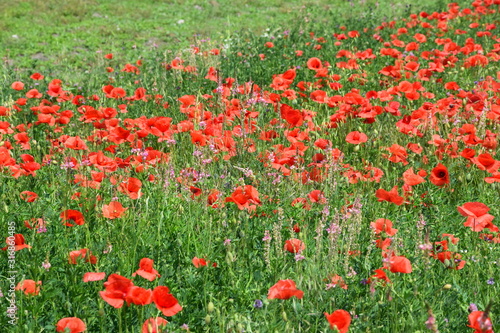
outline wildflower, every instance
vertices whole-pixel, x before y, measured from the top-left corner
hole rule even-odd
[[[398,186],[394,186],[390,191],[387,191],[383,189],[378,189],[375,194],[378,199],[379,202],[385,201],[394,203],[395,204],[399,206],[399,205],[403,204],[404,200],[403,197],[399,196],[398,191]]]
[[[87,330],[85,323],[80,319],[76,317],[67,317],[58,321],[56,325],[56,332],[60,332],[79,333],[83,332]]]
[[[85,273],[82,280],[85,282],[100,281],[104,279],[106,275],[106,273],[104,272],[88,272],[86,273]]]
[[[254,305],[254,308],[261,308],[263,307],[263,303],[260,299],[256,299],[258,300],[255,300],[253,307]]]
[[[111,274],[108,278],[107,282],[104,283],[105,290],[98,292],[102,299],[115,308],[121,308],[123,305],[126,297],[129,292],[133,286],[132,281],[124,277],[117,274]]]
[[[10,248],[14,246],[14,251],[18,251],[27,248],[31,248],[31,246],[27,244],[25,244],[25,240],[23,235],[21,234],[15,234],[12,236],[10,236],[6,238],[6,242],[7,246],[1,249],[5,251],[9,248],[9,252],[11,250]]]
[[[294,281],[290,279],[282,280],[278,281],[275,285],[270,288],[268,294],[268,299],[288,299],[294,296],[302,300],[304,292],[298,289],[297,289]]]
[[[26,295],[38,295],[40,290],[40,285],[43,283],[40,281],[36,282],[33,280],[27,279],[29,280],[24,280],[18,283],[18,284],[15,289],[16,290],[22,290],[25,294]]]
[[[124,208],[120,202],[116,201],[112,201],[109,205],[103,205],[102,212],[103,212],[103,216],[107,218],[112,219],[120,218],[128,208]]]
[[[50,271],[49,270],[51,267],[51,265],[49,261],[47,260],[43,263],[42,264],[42,269],[43,267],[46,271]]]
[[[181,311],[182,309],[177,300],[170,292],[169,288],[165,286],[157,286],[153,291],[153,301],[158,309],[166,316],[172,316]]]
[[[297,261],[300,261],[305,259],[305,256],[301,255],[303,254],[297,253],[294,258],[296,262]]]
[[[368,138],[367,135],[361,132],[357,131],[352,131],[354,132],[350,132],[346,137],[346,142],[357,145],[362,143],[367,142]]]
[[[467,221],[463,224],[467,227],[471,227],[473,231],[479,232],[486,228],[490,229],[491,231],[495,232],[500,229],[491,222],[495,217],[487,212],[491,209],[488,206],[480,202],[468,202],[459,207],[458,205],[457,209],[460,214],[467,217]]]
[[[474,311],[470,313],[468,317],[469,323],[468,327],[475,329],[475,333],[493,333],[492,324],[491,319],[482,311]]]
[[[154,261],[148,258],[143,258],[140,260],[139,267],[140,267],[136,272],[131,275],[134,276],[138,275],[150,281],[152,281],[157,278],[155,277],[159,277],[161,276],[153,267],[153,265]]]
[[[430,178],[430,180],[434,185],[439,186],[444,186],[445,184],[449,184],[450,180],[448,172],[448,170],[445,166],[440,163],[431,171]]]
[[[298,239],[294,238],[290,239],[285,242],[284,249],[285,250],[291,253],[299,253],[303,251],[306,247],[304,242]]]
[[[341,309],[333,312],[334,313],[329,314],[325,312],[324,314],[326,318],[330,325],[331,329],[335,329],[340,333],[344,333],[348,332],[351,321],[351,315],[346,311]]]
[[[64,211],[60,214],[60,218],[62,219],[63,225],[70,227],[72,227],[76,225],[83,225],[85,222],[84,218],[82,213],[76,210],[69,209]]]
[[[168,321],[163,318],[159,317],[154,318],[152,317],[148,319],[143,323],[141,333],[160,333],[164,332],[163,328],[164,329],[168,322]]]

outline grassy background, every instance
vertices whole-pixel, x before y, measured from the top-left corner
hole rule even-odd
[[[412,11],[412,1],[381,1],[367,0],[339,1],[317,0],[294,1],[274,0],[246,0],[235,2],[224,0],[201,1],[161,0],[69,0],[62,2],[58,0],[8,0],[0,2],[0,41],[2,45],[0,56],[6,66],[15,69],[75,68],[87,70],[95,64],[96,54],[114,52],[120,61],[133,61],[148,54],[173,50],[177,53],[183,48],[209,38],[215,39],[220,43],[236,32],[240,33],[249,32],[253,35],[261,35],[268,29],[284,30],[303,25],[335,29],[342,24],[361,24],[365,27],[368,19],[378,22],[404,16]],[[419,2],[419,8],[430,11],[445,8],[446,1],[427,1]]]

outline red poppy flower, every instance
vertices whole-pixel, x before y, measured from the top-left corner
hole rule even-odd
[[[199,188],[194,186],[190,186],[189,189],[192,194],[191,197],[191,199],[195,200],[193,199],[197,196],[200,196],[202,194],[202,190]]]
[[[500,182],[500,172],[494,172],[491,177],[486,177],[484,178],[485,182],[489,183],[490,184],[496,182]]]
[[[487,213],[491,209],[486,205],[479,202],[467,202],[461,206],[457,207],[457,209],[461,215],[467,217],[467,221],[464,222],[464,226],[472,228],[472,231],[479,232],[486,228],[490,229],[490,231],[495,232],[499,231],[499,228],[492,223],[492,221],[495,217]]]
[[[71,251],[69,254],[69,264],[77,264],[77,259],[79,258],[83,258],[87,263],[96,264],[97,262],[97,258],[87,249],[81,249],[79,250]]]
[[[384,270],[385,268],[380,268],[382,269],[378,269],[374,270],[375,274],[376,275],[372,275],[371,278],[375,278],[379,280],[381,280],[387,283],[391,283],[391,281],[387,276]]]
[[[286,241],[285,240],[284,250],[285,250],[291,253],[299,253],[305,250],[306,246],[304,242],[298,239],[294,238],[293,238]]]
[[[124,277],[117,274],[111,274],[108,278],[107,282],[104,283],[105,290],[98,292],[102,299],[115,308],[121,308],[124,302],[127,295],[133,286],[132,281]]]
[[[390,267],[390,271],[394,273],[411,273],[412,271],[412,267],[410,262],[406,257],[402,256],[392,256],[389,261]]]
[[[475,329],[474,333],[495,333],[493,332],[491,319],[482,311],[474,311],[469,314],[468,319],[469,323],[468,327]]]
[[[29,203],[36,201],[38,199],[38,195],[34,192],[28,191],[24,191],[20,193],[20,195],[21,199]]]
[[[143,324],[141,333],[158,333],[167,332],[163,330],[167,326],[168,321],[161,317],[154,317],[147,319]]]
[[[436,258],[444,264],[447,268],[451,269],[458,270],[462,269],[465,265],[467,261],[460,259],[462,258],[461,254],[449,251],[443,251],[434,256]]]
[[[104,272],[88,272],[86,273],[85,273],[82,280],[84,281],[82,282],[87,282],[100,281],[104,279],[106,275],[106,273]]]
[[[288,105],[284,104],[281,104],[280,110],[280,114],[283,119],[288,123],[290,127],[302,126],[304,119],[302,112],[299,110],[294,109]]]
[[[347,333],[351,322],[351,315],[347,311],[340,309],[335,311],[332,314],[324,313],[325,316],[330,325],[331,330],[332,329],[336,329],[340,333]]]
[[[128,292],[125,298],[128,306],[132,303],[138,305],[146,305],[151,303],[152,301],[152,293],[151,289],[147,289],[147,290],[141,287],[136,286],[132,286]]]
[[[152,281],[157,278],[155,277],[159,277],[161,276],[153,267],[154,261],[148,258],[143,258],[140,260],[139,267],[140,267],[136,272],[131,275],[134,276],[138,275],[150,281]]]
[[[298,299],[302,299],[304,294],[302,290],[297,289],[294,281],[290,279],[282,280],[278,281],[275,285],[270,288],[268,292],[268,299],[288,299],[294,296],[298,298]]]
[[[7,246],[3,248],[2,249],[2,250],[6,250],[9,248],[14,247],[14,251],[18,251],[27,248],[31,248],[31,246],[27,244],[25,244],[25,240],[23,235],[21,234],[15,234],[12,236],[10,236],[6,238],[6,242]]]
[[[177,300],[170,292],[168,287],[164,286],[157,286],[153,291],[153,300],[157,308],[166,316],[172,316],[181,311],[182,309]]]
[[[320,59],[315,57],[311,57],[307,62],[307,65],[308,69],[318,71],[316,70],[320,70],[323,67]]]
[[[31,75],[30,78],[34,80],[43,80],[44,76],[42,74],[38,73],[35,73]]]
[[[230,197],[226,197],[225,202],[233,202],[237,205],[240,210],[246,209],[248,210],[252,210],[256,208],[256,205],[260,205],[261,201],[258,199],[259,194],[256,188],[250,185],[246,185],[243,187],[239,187],[234,191]]]
[[[40,98],[44,95],[41,93],[36,89],[31,89],[26,93],[26,97],[29,98]]]
[[[479,169],[489,171],[487,172],[492,173],[497,172],[500,167],[500,161],[495,160],[489,153],[483,153],[471,159],[471,160]]]
[[[19,91],[24,89],[24,83],[23,83],[19,81],[16,81],[12,83],[11,88],[15,90]]]
[[[388,236],[392,236],[396,234],[398,230],[399,229],[393,229],[392,227],[393,223],[391,220],[387,219],[380,218],[375,221],[370,223],[370,225],[374,230],[375,234],[379,234],[383,232],[385,232]]]
[[[103,212],[103,216],[107,218],[112,219],[120,218],[128,208],[124,208],[120,202],[116,201],[112,201],[109,205],[103,205],[102,212]]]
[[[141,190],[142,182],[138,179],[133,177],[129,177],[129,178],[121,182],[118,188],[118,190],[122,193],[126,195],[131,199],[137,199],[141,197],[142,195]]]
[[[74,136],[76,137],[68,137],[64,142],[64,146],[67,148],[75,150],[88,150],[88,148],[84,140],[83,140],[78,136]]]
[[[345,290],[349,289],[348,288],[348,286],[345,282],[342,277],[336,274],[332,276],[331,275],[330,284],[327,285],[327,288],[335,287],[339,287]]]
[[[217,208],[216,202],[219,198],[221,194],[221,192],[220,191],[216,189],[212,189],[209,194],[207,198],[207,204],[213,207],[213,208]]]
[[[367,135],[361,132],[357,131],[352,131],[354,132],[350,132],[346,137],[346,142],[353,144],[360,144],[366,142],[367,142],[368,138]]]
[[[76,317],[68,317],[59,320],[56,325],[56,332],[65,332],[74,333],[80,333],[86,331],[86,326],[84,322],[80,319]]]
[[[193,265],[197,268],[199,268],[203,266],[207,266],[207,264],[206,260],[202,258],[194,257],[192,260]]]
[[[18,284],[15,289],[16,290],[22,290],[25,294],[26,295],[38,295],[40,290],[40,286],[43,285],[41,281],[36,282],[32,280],[27,279],[29,280],[24,280],[18,283]]]
[[[404,201],[403,197],[399,196],[398,191],[398,186],[394,186],[391,190],[392,191],[387,191],[383,189],[381,189],[377,190],[375,194],[378,199],[379,203],[380,202],[384,201],[391,202],[397,205],[401,205]]]
[[[46,228],[47,222],[42,218],[33,218],[29,220],[25,220],[24,223],[25,226],[30,229],[42,229]]]
[[[418,174],[414,173],[413,168],[412,166],[410,169],[406,170],[403,174],[403,179],[405,184],[410,186],[414,186],[419,184],[425,182],[425,179],[421,176]]]
[[[85,222],[84,218],[82,213],[76,210],[73,210],[69,209],[65,211],[63,211],[60,215],[60,217],[63,221],[63,225],[70,227],[72,227],[76,225],[83,225]]]
[[[323,192],[319,190],[312,190],[308,195],[309,200],[314,203],[318,203],[325,204],[326,202],[326,198]]]
[[[431,171],[430,178],[430,180],[434,185],[439,186],[444,186],[445,184],[449,184],[450,180],[449,177],[448,170],[445,166],[440,163]]]

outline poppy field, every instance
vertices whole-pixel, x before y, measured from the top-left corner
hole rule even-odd
[[[435,11],[414,10],[396,19],[323,26],[307,16],[289,28],[270,30],[260,34],[234,34],[220,42],[196,39],[189,47],[124,61],[119,49],[102,49],[93,69],[56,76],[57,69],[4,69],[0,91],[0,329],[4,332],[464,332],[491,333],[499,327],[500,287],[500,145],[500,0],[450,3]]]

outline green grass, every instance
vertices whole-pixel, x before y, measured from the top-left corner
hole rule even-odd
[[[262,35],[271,30],[280,32],[298,27],[337,27],[343,24],[359,24],[371,20],[391,20],[411,12],[413,2],[408,0],[395,2],[379,3],[375,1],[328,1],[322,0],[290,1],[276,0],[272,1],[248,0],[235,2],[227,1],[159,1],[145,0],[140,2],[127,0],[70,0],[62,2],[55,0],[27,0],[17,1],[9,0],[0,3],[0,40],[2,44],[0,56],[7,67],[20,69],[59,70],[58,74],[70,71],[90,70],[96,63],[96,57],[113,51],[120,62],[127,62],[166,52],[180,53],[182,49],[209,39],[214,46],[220,45],[225,39],[236,34]],[[444,3],[428,1],[421,4],[423,9],[433,10],[444,7]]]

